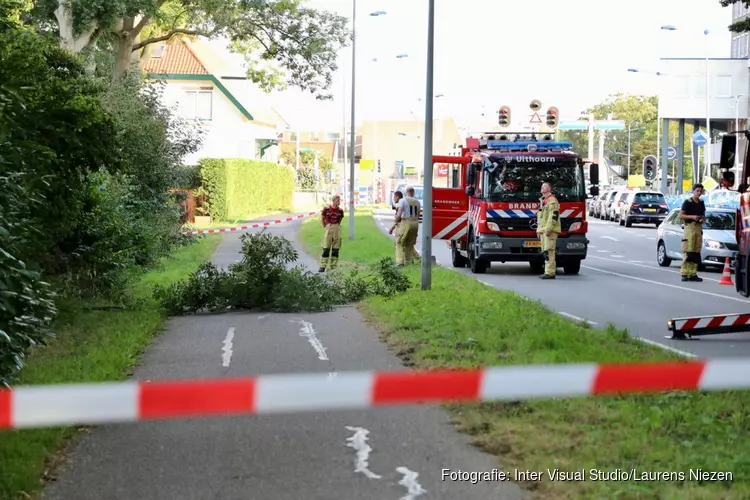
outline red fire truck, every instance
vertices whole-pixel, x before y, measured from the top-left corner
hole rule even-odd
[[[536,232],[541,185],[545,182],[550,183],[560,204],[562,233],[558,237],[557,263],[568,274],[578,274],[588,246],[587,231],[586,191],[583,159],[573,151],[570,143],[553,141],[551,135],[508,132],[497,133],[487,132],[476,138],[469,138],[457,156],[433,156],[433,163],[447,165],[449,169],[446,186],[433,185],[433,239],[450,241],[453,267],[470,267],[473,273],[484,273],[492,262],[528,262],[534,271],[542,273],[544,264],[540,242]],[[591,195],[598,194],[598,165],[590,164]]]

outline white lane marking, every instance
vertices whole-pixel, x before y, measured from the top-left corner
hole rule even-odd
[[[607,239],[617,242],[621,241],[619,239],[609,236],[601,236],[599,237],[603,239]]]
[[[329,379],[337,377],[337,372],[330,372],[329,371],[328,376]]]
[[[346,426],[346,429],[355,433],[351,437],[347,438],[347,442],[346,446],[356,450],[355,473],[360,472],[370,479],[380,479],[382,476],[376,474],[369,470],[368,465],[369,454],[373,450],[367,443],[369,431],[360,427],[356,427]]]
[[[636,266],[654,270],[659,270],[665,272],[669,272],[673,274],[681,274],[677,271],[663,268],[656,266],[637,263],[641,261],[631,261],[629,262]],[[593,258],[615,262],[619,262],[621,261],[616,261],[612,259],[596,256],[589,256]],[[704,280],[712,281],[717,283],[720,281],[712,278],[703,277]]]
[[[598,248],[594,245],[589,245],[588,248]]]
[[[400,498],[400,500],[413,500],[418,496],[427,493],[417,481],[419,474],[404,467],[399,467],[395,470],[405,476],[398,482],[407,488],[408,494]]]
[[[618,254],[612,254],[611,257],[616,258],[622,258],[625,256]]]
[[[646,344],[662,349],[669,351],[684,357],[693,358],[697,358],[697,356],[691,353],[657,342],[641,337],[634,337],[638,340]]]
[[[326,350],[320,341],[317,337],[317,334],[311,323],[301,319],[291,320],[290,321],[301,325],[299,335],[306,338],[318,355],[319,360],[329,360],[326,353]]]
[[[597,250],[597,252],[601,253],[605,253],[608,251],[604,250]]]
[[[627,262],[637,264],[641,264],[644,262],[642,261],[630,260]]]
[[[628,275],[605,270],[588,266],[581,266],[584,268],[596,271],[603,273],[630,279],[662,286],[676,289],[678,290],[701,294],[716,297],[725,300],[733,300],[747,305],[750,301],[745,300],[726,295],[688,288],[681,286],[674,285]]]
[[[259,315],[257,319],[261,320],[265,318],[266,318],[267,315]]]
[[[648,237],[649,240],[655,241],[657,239],[654,237]]]
[[[222,363],[224,367],[229,367],[230,363],[233,352],[233,340],[235,331],[235,327],[228,328],[227,334],[223,342],[223,348]]]
[[[590,325],[595,325],[598,323],[591,321],[587,320],[583,318],[564,312],[558,312],[557,314],[559,315],[575,321],[584,322],[588,323]]]

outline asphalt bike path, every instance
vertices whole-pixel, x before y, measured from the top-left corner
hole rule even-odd
[[[443,469],[487,472],[500,467],[496,458],[468,445],[468,438],[453,431],[447,412],[435,406],[402,406],[371,409],[205,419],[153,421],[98,427],[74,440],[57,480],[49,485],[41,498],[48,500],[296,500],[478,499],[523,499],[522,491],[510,481],[472,483],[443,480]],[[222,377],[245,377],[267,374],[318,372],[333,377],[340,371],[404,368],[379,340],[377,332],[364,323],[356,308],[344,307],[328,313],[288,314],[239,312],[178,317],[169,321],[167,331],[157,339],[138,364],[133,377],[140,380],[188,379]],[[214,257],[214,263],[223,267],[239,260],[239,234],[226,234]],[[298,223],[292,222],[268,230],[294,240]],[[317,262],[300,251],[303,264],[315,270]]]
[[[542,282],[531,271],[527,263],[496,263],[484,274],[473,275],[468,268],[458,269],[452,267],[450,249],[443,240],[433,241],[433,254],[438,264],[478,280],[494,288],[511,290],[534,300],[539,300],[562,316],[577,321],[587,320],[593,326],[599,328],[610,322],[621,328],[627,328],[631,335],[680,353],[698,357],[730,357],[750,355],[750,333],[741,333],[702,337],[692,340],[677,341],[664,338],[669,334],[666,323],[670,318],[746,312],[750,302],[736,293],[734,287],[719,285],[720,272],[705,271],[699,274],[706,280],[702,283],[684,283],[680,282],[679,263],[673,263],[670,268],[660,268],[656,262],[656,228],[625,228],[613,223],[596,223],[590,224],[590,250],[578,276],[566,276],[560,268],[557,280]],[[392,223],[393,211],[381,210],[374,214],[379,228],[385,233]],[[421,252],[421,238],[417,246]]]

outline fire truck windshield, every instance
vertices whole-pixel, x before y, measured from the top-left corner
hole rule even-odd
[[[487,201],[495,202],[510,201],[537,201],[540,197],[541,187],[544,182],[550,183],[552,190],[559,201],[584,201],[586,197],[583,169],[574,159],[562,159],[558,158],[553,162],[518,162],[508,157],[509,161],[497,162],[498,166],[491,170],[484,170],[483,192]]]

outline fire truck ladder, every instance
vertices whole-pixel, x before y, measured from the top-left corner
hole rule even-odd
[[[701,336],[745,332],[750,331],[750,313],[744,313],[740,314],[729,314],[695,317],[687,317],[670,319],[667,323],[668,329],[673,335],[665,337],[668,339],[681,340],[686,340],[693,337]]]

